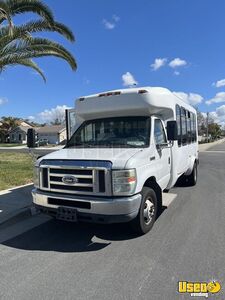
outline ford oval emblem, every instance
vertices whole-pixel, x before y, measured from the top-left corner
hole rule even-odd
[[[78,183],[78,179],[74,176],[70,175],[66,175],[68,176],[64,176],[62,179],[62,182],[66,184],[71,184],[72,185],[76,183]]]

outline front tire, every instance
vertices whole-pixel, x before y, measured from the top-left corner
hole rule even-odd
[[[142,192],[142,199],[138,215],[137,216],[131,223],[133,229],[139,234],[144,234],[150,231],[153,226],[156,219],[158,208],[158,203],[156,194],[154,190],[148,187],[143,187]]]

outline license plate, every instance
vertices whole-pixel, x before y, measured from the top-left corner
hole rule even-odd
[[[56,219],[61,220],[73,222],[77,222],[77,210],[72,208],[59,207],[57,211]]]

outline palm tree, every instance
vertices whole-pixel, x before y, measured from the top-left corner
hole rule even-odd
[[[6,142],[7,138],[8,138],[9,134],[10,131],[20,125],[20,120],[19,118],[9,117],[2,117],[2,119],[0,121],[0,141],[2,142]]]
[[[61,45],[51,40],[45,38],[33,37],[32,34],[35,33],[50,31],[48,32],[56,32],[63,36],[69,41],[74,42],[75,39],[73,34],[70,29],[63,24],[56,22],[52,12],[47,5],[46,5],[40,0],[0,0],[0,72],[4,71],[9,66],[23,65],[32,68],[40,74],[44,80],[46,80],[42,71],[32,59],[47,56],[55,56],[67,61],[73,70],[76,70],[77,66],[76,62],[72,54]],[[13,17],[18,14],[22,14],[28,12],[39,14],[40,19],[17,26],[13,24]]]

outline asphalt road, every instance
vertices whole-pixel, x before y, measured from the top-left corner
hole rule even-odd
[[[144,236],[138,237],[131,233],[126,225],[106,226],[68,223],[58,224],[48,218],[37,216],[22,222],[0,232],[0,299],[8,300],[45,299],[105,299],[153,300],[196,299],[187,294],[183,295],[177,293],[177,284],[178,280],[187,281],[201,281],[208,282],[214,279],[219,280],[223,290],[217,294],[209,295],[209,299],[225,299],[225,181],[225,143],[214,147],[200,154],[200,160],[198,184],[194,187],[176,187],[170,192],[178,194],[176,198],[161,215],[150,233]]]

